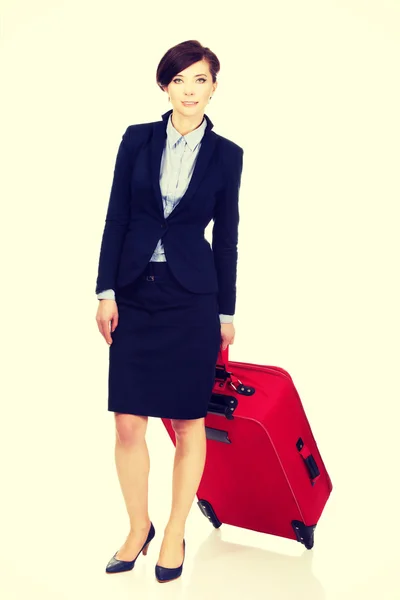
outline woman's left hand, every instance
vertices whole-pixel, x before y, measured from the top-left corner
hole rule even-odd
[[[221,323],[221,347],[223,352],[227,347],[229,345],[234,343],[235,331],[235,329],[233,323]]]

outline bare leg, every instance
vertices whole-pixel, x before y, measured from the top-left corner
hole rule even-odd
[[[176,434],[176,446],[173,471],[172,504],[170,517],[165,529],[164,536],[157,564],[167,568],[179,567],[183,559],[183,541],[185,529],[185,524],[199,486],[204,469],[206,456],[206,438],[204,418],[192,420],[172,420],[171,423]]]
[[[130,531],[126,540],[115,557],[120,560],[133,560],[141,549],[147,537],[151,523],[148,512],[148,480],[150,465],[150,460],[145,437],[149,417],[115,413],[116,431],[115,457],[117,472],[130,523]]]

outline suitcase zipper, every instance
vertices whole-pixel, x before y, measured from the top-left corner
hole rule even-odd
[[[266,372],[271,372],[283,376],[291,381],[293,380],[289,373],[284,370],[279,368],[280,367],[267,366],[251,363],[235,361],[229,361],[229,365],[235,365],[249,367],[253,370],[258,371]]]

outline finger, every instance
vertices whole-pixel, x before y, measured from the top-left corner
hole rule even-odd
[[[106,338],[107,343],[111,345],[113,341],[111,335],[112,321],[109,321],[107,324],[107,340]]]
[[[108,344],[110,344],[112,343],[112,339],[110,333],[110,323],[111,322],[103,320],[105,321],[102,321],[102,332],[103,336]]]

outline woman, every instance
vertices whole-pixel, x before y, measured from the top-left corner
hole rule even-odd
[[[212,131],[213,123],[203,112],[217,87],[216,77],[220,67],[216,55],[197,41],[185,41],[168,50],[157,67],[157,82],[173,106],[159,121],[128,126],[118,151],[101,247],[96,292],[100,301],[96,318],[99,329],[109,345],[109,386],[108,409],[115,413],[116,433],[115,456],[117,471],[130,522],[130,532],[124,544],[108,563],[105,571],[113,573],[132,569],[140,553],[146,554],[155,532],[148,513],[149,456],[145,438],[149,416],[170,418],[176,437],[171,515],[165,529],[155,573],[159,582],[169,581],[181,576],[185,550],[185,523],[202,477],[206,454],[205,417],[214,382],[218,351],[233,343],[235,335],[233,316],[235,311],[238,228],[239,219],[238,200],[243,160],[243,148]],[[211,248],[203,233],[212,218],[214,222]]]

